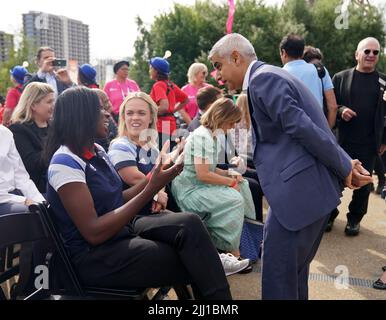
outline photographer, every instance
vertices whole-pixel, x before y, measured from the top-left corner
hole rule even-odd
[[[55,58],[55,53],[53,49],[49,47],[40,47],[37,53],[36,59],[36,63],[39,68],[36,74],[31,75],[26,79],[24,86],[25,87],[32,82],[43,82],[48,84],[52,86],[54,90],[56,96],[57,96],[70,87],[74,85],[73,84],[68,74],[67,70],[62,68],[65,66],[65,60],[60,60]],[[56,71],[56,70],[59,66],[61,68]]]

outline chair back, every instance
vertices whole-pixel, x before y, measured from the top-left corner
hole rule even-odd
[[[11,213],[0,216],[0,247],[1,265],[0,284],[19,274],[19,280],[11,292],[11,298],[15,298],[19,295],[24,293],[31,284],[34,276],[33,267],[33,258],[34,242],[49,240],[49,235],[42,222],[39,214],[30,212],[22,212],[20,213]],[[15,246],[21,244],[20,253],[8,255],[7,262],[7,266],[5,266],[6,250],[9,252],[14,252]],[[14,265],[14,257],[19,257],[19,262]],[[1,291],[0,295],[3,300],[5,296]]]
[[[46,204],[35,204],[30,206],[30,211],[39,214],[43,223],[54,244],[55,250],[49,258],[52,259],[50,269],[52,274],[54,267],[53,269],[52,264],[55,264],[55,267],[59,266],[59,264],[53,263],[57,261],[53,255],[57,255],[61,258],[61,263],[60,265],[64,267],[64,270],[67,276],[65,283],[66,287],[66,291],[73,291],[77,295],[81,296],[85,296],[84,290],[83,290],[77,275],[71,261],[66,248],[56,225],[53,219],[53,214],[50,205]]]

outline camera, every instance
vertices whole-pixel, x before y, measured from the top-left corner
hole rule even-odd
[[[53,59],[52,66],[59,67],[66,67],[67,63],[68,62],[64,59],[55,59],[54,61]]]

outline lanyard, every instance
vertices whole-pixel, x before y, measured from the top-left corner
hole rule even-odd
[[[127,88],[127,93],[125,94],[121,84],[118,80],[116,80],[119,87],[121,91],[122,99],[122,100],[126,100],[125,99],[129,92],[131,92],[130,88],[128,87],[130,86],[126,86],[126,79],[124,83],[124,84]]]

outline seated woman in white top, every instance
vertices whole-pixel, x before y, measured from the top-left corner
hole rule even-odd
[[[15,145],[12,132],[1,124],[0,127],[0,198],[0,215],[11,213],[25,212],[29,210],[27,206],[35,202],[40,202],[44,201],[44,197],[40,194],[35,185],[30,178],[26,170]]]

